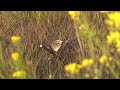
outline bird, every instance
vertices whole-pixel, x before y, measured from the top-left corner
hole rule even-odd
[[[60,49],[63,41],[59,40],[55,40],[51,45],[51,48],[56,52]]]
[[[56,56],[57,51],[60,49],[63,41],[59,40],[55,40],[55,41],[47,46],[43,44],[44,45],[40,44],[40,48],[43,48],[48,52]]]

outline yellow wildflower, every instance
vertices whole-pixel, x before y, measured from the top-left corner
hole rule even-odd
[[[120,47],[120,39],[118,40],[116,40],[116,47]]]
[[[93,65],[94,62],[93,59],[89,59],[88,61],[89,65]]]
[[[80,64],[78,64],[77,67],[78,69],[82,69],[84,67]]]
[[[117,47],[117,51],[120,52],[120,47]]]
[[[114,23],[112,20],[107,19],[105,22],[107,24],[111,26],[115,24]]]
[[[84,59],[83,61],[82,59],[82,66],[84,67],[88,66],[88,59]]]
[[[104,63],[107,62],[108,59],[106,55],[102,55],[100,59],[99,58],[100,63]]]
[[[26,72],[22,70],[20,71],[14,72],[13,75],[14,78],[25,78],[26,74]]]
[[[106,22],[108,25],[110,21],[110,24],[112,21],[117,28],[120,27],[120,13],[119,12],[115,12],[113,13],[108,14],[108,15],[109,20],[108,18]]]
[[[65,71],[70,73],[71,75],[76,74],[79,72],[78,67],[77,69],[77,64],[76,63],[72,63],[65,66]]]
[[[115,41],[120,40],[120,34],[117,30],[115,33],[114,31],[115,40],[117,40]]]
[[[80,11],[70,11],[68,12],[71,17],[73,20],[79,17],[80,15]]]
[[[109,35],[107,37],[107,43],[110,44],[112,43],[115,44],[116,47],[118,52],[120,52],[120,33],[117,31],[113,32],[111,31]]]
[[[116,45],[115,45],[117,49],[118,52],[120,52],[120,39],[118,40],[116,40]]]
[[[13,60],[17,61],[19,58],[19,53],[18,52],[14,52],[14,54],[13,52],[11,56]]]
[[[119,40],[120,40],[120,33],[118,32],[113,32],[111,31],[109,35],[107,37],[107,43],[110,44],[114,42],[114,43]]]
[[[92,59],[83,59],[82,62],[82,66],[84,67],[92,65],[94,63]]]
[[[113,42],[113,37],[112,39],[110,35],[108,35],[107,38],[107,43],[110,44]]]
[[[12,36],[11,39],[12,42],[15,43],[19,41],[21,39],[20,36]]]

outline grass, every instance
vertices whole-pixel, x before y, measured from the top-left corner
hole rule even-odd
[[[5,79],[14,79],[18,78],[23,79],[71,79],[69,78],[78,79],[91,79],[89,78],[96,79],[116,79],[120,78],[119,72],[120,68],[119,69],[120,64],[119,59],[119,52],[115,49],[117,49],[114,44],[110,45],[107,42],[107,35],[109,35],[110,31],[108,25],[104,22],[107,18],[107,14],[106,13],[102,13],[99,11],[80,11],[80,14],[79,19],[72,19],[68,13],[68,11],[1,11],[0,14],[0,28],[1,26],[0,35],[0,78]],[[55,56],[49,52],[47,51],[42,47],[39,46],[42,45],[46,47],[47,47],[55,40],[56,40],[59,39],[63,40],[63,42],[62,46],[58,52],[57,51],[57,56]],[[13,43],[11,40],[12,35],[13,36],[19,36],[22,38],[17,43]],[[17,61],[13,60],[15,59],[10,56],[15,52],[19,52],[19,57]],[[100,59],[101,57],[104,62],[104,60],[108,60],[108,62],[102,63],[100,63]],[[88,65],[89,60],[93,60],[93,64],[92,65]],[[70,67],[68,66],[67,71],[65,69],[66,65],[72,64]],[[110,56],[112,59],[112,61],[109,61]],[[80,67],[78,71],[76,67]],[[104,55],[106,56],[102,58],[103,54]],[[69,72],[73,72],[72,74]],[[115,28],[112,29],[116,30]]]

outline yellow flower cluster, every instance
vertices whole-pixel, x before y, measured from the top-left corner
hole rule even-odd
[[[18,61],[19,59],[19,53],[17,52],[15,52],[11,54],[11,56],[14,61]]]
[[[79,18],[80,14],[80,11],[70,11],[68,12],[71,17],[73,20]]]
[[[110,44],[115,42],[120,39],[120,33],[116,31],[116,32],[111,31],[109,35],[107,37],[107,43],[109,43]]]
[[[118,40],[116,40],[116,45],[115,45],[117,49],[118,52],[120,52],[120,39]]]
[[[107,67],[108,65],[109,67],[109,61],[113,60],[112,59],[112,57],[107,57],[106,55],[102,55],[99,60],[99,61],[101,64],[105,63]]]
[[[107,61],[107,57],[108,56],[104,55],[102,56],[101,56],[100,60],[99,58],[100,63],[103,63]]]
[[[94,61],[91,59],[83,59],[81,64],[73,63],[71,63],[65,66],[65,71],[71,74],[71,75],[76,74],[78,74],[82,68],[83,68],[93,65]]]
[[[81,66],[83,67],[90,66],[95,62],[91,59],[85,59],[83,60],[82,61]]]
[[[111,31],[109,35],[107,37],[107,43],[109,44],[113,44],[111,43],[115,44],[116,47],[118,52],[120,52],[120,33],[116,31],[115,32]]]
[[[21,37],[20,39],[20,36],[12,36],[11,39],[12,42],[15,43],[19,41],[20,41]]]
[[[71,75],[75,74],[79,72],[79,68],[78,70],[77,65],[79,64],[75,63],[71,63],[65,66],[65,71],[70,73]]]
[[[114,24],[116,28],[119,28],[120,26],[120,12],[112,12],[114,13],[107,14],[107,15],[109,19],[108,19],[105,21],[108,25],[113,26]]]
[[[16,72],[14,72],[13,75],[14,78],[25,78],[26,74],[26,72],[22,70]]]

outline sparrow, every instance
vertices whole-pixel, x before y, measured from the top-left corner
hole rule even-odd
[[[56,52],[60,49],[63,41],[59,40],[55,40],[51,45],[51,48]]]
[[[59,40],[55,40],[53,43],[48,46],[44,45],[41,44],[40,47],[41,49],[43,47],[46,51],[54,55],[56,54],[56,53],[61,47],[63,41]]]

